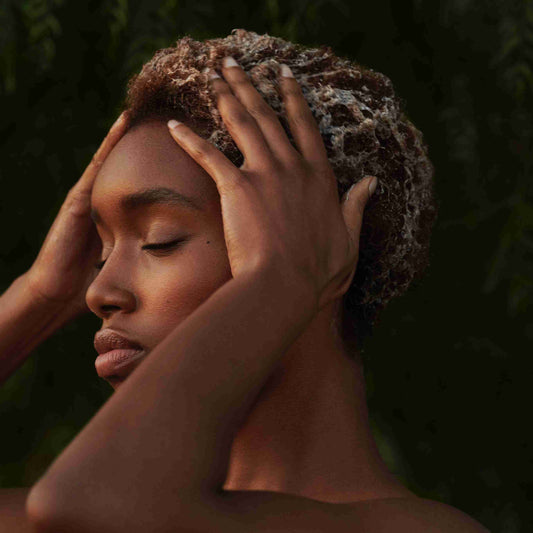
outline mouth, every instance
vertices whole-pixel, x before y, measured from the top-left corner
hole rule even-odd
[[[147,354],[147,350],[141,345],[109,329],[105,329],[98,332],[95,336],[94,344],[95,348],[99,354],[95,361],[95,366],[97,373],[101,378],[105,379],[113,386],[117,385],[124,381],[127,377]]]
[[[145,350],[133,349],[115,349],[98,355],[95,361],[95,367],[99,376],[105,379],[110,378],[124,380],[133,370],[139,363],[141,359],[145,357],[146,353]]]

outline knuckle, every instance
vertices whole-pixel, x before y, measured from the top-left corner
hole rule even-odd
[[[195,159],[206,160],[208,157],[211,146],[207,141],[188,130],[184,129],[184,130],[180,132],[180,136],[183,143],[182,147]]]
[[[190,154],[196,161],[200,161],[205,162],[208,158],[208,154],[203,144],[198,142],[194,142],[189,145],[189,150]]]
[[[245,188],[248,185],[245,179],[238,174],[229,176],[221,183],[219,191],[222,197],[227,194],[231,194],[233,196],[244,193]]]
[[[300,169],[303,163],[303,159],[299,153],[295,150],[288,150],[285,154],[284,163],[288,169]]]
[[[233,94],[228,84],[226,83],[222,83],[218,85],[217,85],[215,89],[218,96],[221,97],[229,96],[233,96]]]
[[[326,156],[325,160],[321,157],[317,157],[308,161],[310,165],[312,170],[319,176],[324,178],[324,182],[327,186],[328,190],[332,195],[337,194],[337,181],[335,175],[332,170],[329,161]]]
[[[70,188],[67,194],[66,201],[67,205],[72,202],[77,202],[81,200],[82,194],[78,186],[74,184],[74,186]]]
[[[100,154],[98,152],[94,154],[91,160],[91,165],[96,168],[99,169],[102,165],[104,161]]]
[[[246,111],[239,109],[233,109],[227,112],[225,119],[226,124],[230,126],[235,126],[246,125],[250,123],[251,119],[250,115]]]
[[[263,121],[266,119],[270,119],[274,116],[271,110],[266,106],[260,103],[252,105],[248,109],[248,113],[257,121]]]
[[[63,207],[66,212],[74,216],[79,216],[84,217],[90,212],[90,192],[81,190],[75,186],[68,191]]]
[[[283,92],[286,98],[295,98],[299,99],[302,97],[302,93],[300,87],[296,84],[287,84],[284,88]]]
[[[274,157],[273,157],[261,162],[261,166],[258,169],[261,174],[272,175],[280,175],[286,171],[286,167],[284,162],[278,160]]]
[[[290,119],[293,125],[298,128],[307,127],[309,124],[309,119],[308,114],[301,110],[297,110],[291,115]]]
[[[225,84],[221,86],[216,88],[216,99],[217,105],[219,105],[227,102],[232,100],[235,97],[229,87]]]
[[[251,84],[250,80],[247,75],[243,72],[238,72],[234,74],[234,78],[231,83],[235,87],[241,89],[248,88]]]

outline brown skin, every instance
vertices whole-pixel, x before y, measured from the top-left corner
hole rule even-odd
[[[26,359],[32,350],[65,324],[82,313],[89,311],[85,301],[86,290],[95,276],[94,262],[101,252],[101,247],[97,232],[89,217],[91,192],[96,175],[106,157],[124,133],[128,118],[123,114],[116,121],[79,180],[70,190],[31,268],[16,279],[0,299],[0,384],[9,377]]]
[[[95,179],[104,161],[123,134],[127,125],[127,115],[124,113],[118,117],[81,177],[69,192],[57,216],[33,265],[25,275],[28,288],[34,298],[47,306],[60,304],[69,319],[88,311],[85,300],[87,288],[94,278],[95,273],[94,264],[101,252],[100,240],[89,217],[90,209],[90,199]]]
[[[103,320],[102,329],[110,328],[139,343],[150,350],[158,344],[204,300],[231,277],[223,233],[219,199],[215,184],[205,173],[172,139],[165,123],[152,122],[129,131],[109,156],[96,181],[92,197],[92,207],[101,215],[103,223],[96,225],[102,240],[102,258],[107,261],[87,292],[86,301],[91,311]],[[197,199],[202,206],[202,211],[190,210],[180,206],[156,205],[138,208],[130,212],[122,212],[119,207],[120,196],[153,187],[166,187]],[[169,242],[186,237],[187,241],[170,250],[142,250],[146,244]]]
[[[99,229],[107,262],[87,292],[87,305],[111,327],[152,350],[51,467],[30,494],[27,509],[39,530],[120,531],[170,530],[177,531],[367,531],[484,532],[460,511],[416,498],[388,472],[376,449],[368,424],[361,370],[347,358],[332,323],[355,270],[362,213],[368,199],[367,182],[360,183],[340,210],[332,174],[328,173],[315,124],[294,80],[282,80],[289,118],[304,114],[305,120],[292,124],[302,157],[294,157],[289,144],[266,114],[258,123],[234,121],[236,111],[244,118],[246,110],[221,79],[216,82],[220,111],[249,163],[237,170],[217,151],[183,125],[172,139],[160,123],[144,124],[124,137],[107,160],[93,188],[92,203],[103,219]],[[203,201],[207,209],[202,213],[152,206],[127,215],[117,208],[121,196],[154,185],[173,188]],[[156,257],[141,247],[147,243],[173,241],[175,229],[186,232],[190,239],[172,254]],[[251,85],[240,83],[239,98],[246,105],[257,105],[259,97]],[[225,79],[233,86],[244,79],[240,68],[224,68]],[[284,162],[273,167],[267,161]]]
[[[97,225],[103,246],[104,267],[87,291],[87,305],[103,321],[102,328],[110,328],[152,349],[212,293],[232,277],[224,237],[219,195],[212,179],[170,136],[166,124],[154,121],[142,125],[127,133],[110,155],[99,175],[93,191],[92,204],[102,216],[106,226]],[[235,440],[230,473],[225,488],[244,490],[261,489],[305,495],[326,501],[352,501],[365,498],[404,496],[410,494],[388,471],[377,451],[368,422],[361,369],[345,354],[335,329],[330,326],[333,317],[331,311],[320,315],[290,349],[277,373],[264,388],[256,405]],[[118,201],[120,196],[149,187],[168,187],[199,200],[205,205],[204,212],[190,211],[178,206],[151,206],[129,214],[120,212]],[[182,235],[191,237],[184,245],[165,256],[141,249],[144,244],[169,242]]]
[[[104,160],[122,136],[126,128],[127,120],[125,115],[121,115],[113,125],[82,175],[69,192],[31,268],[16,279],[0,298],[0,383],[4,382],[17,368],[21,366],[35,348],[66,323],[83,313],[89,311],[85,301],[86,290],[94,278],[94,260],[101,254],[101,246],[96,230],[89,217],[91,192],[97,174]],[[0,530],[18,533],[34,531],[27,519],[26,503],[30,488],[0,489]]]

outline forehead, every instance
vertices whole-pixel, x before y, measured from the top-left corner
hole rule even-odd
[[[158,121],[150,121],[139,125],[127,132],[120,140],[105,160],[95,181],[92,194],[93,205],[111,196],[129,194],[139,190],[154,187],[165,187],[178,190],[182,194],[196,197],[206,203],[218,199],[218,192],[212,178],[174,141],[169,132],[166,123]]]

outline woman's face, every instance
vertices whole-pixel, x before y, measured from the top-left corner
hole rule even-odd
[[[224,237],[219,195],[214,181],[171,137],[165,122],[149,121],[130,130],[115,147],[102,166],[95,182],[91,200],[93,215],[102,243],[102,258],[106,262],[86,292],[86,302],[91,311],[103,320],[102,329],[109,329],[142,346],[147,354],[219,287],[232,277]],[[132,197],[126,202],[124,197],[151,189],[167,189],[159,194],[168,198],[169,190],[190,198],[190,202],[157,201],[157,192],[146,198]],[[134,364],[123,367],[117,375],[100,370],[99,375],[108,380],[115,390],[142,360],[138,359]],[[159,249],[146,249],[147,245],[170,243],[177,240],[183,241],[171,247]]]

